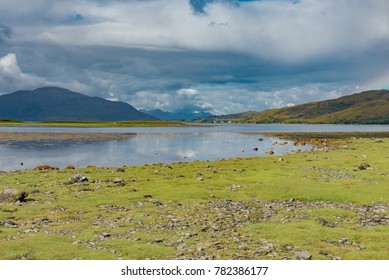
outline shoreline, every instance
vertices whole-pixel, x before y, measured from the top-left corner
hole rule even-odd
[[[0,192],[6,189],[29,193],[24,201],[0,201],[0,259],[165,259],[264,259],[271,260],[303,258],[321,260],[352,259],[389,259],[387,248],[389,237],[389,191],[387,187],[389,158],[381,152],[389,147],[389,140],[362,139],[348,140],[338,140],[345,143],[334,150],[316,151],[276,156],[166,164],[162,163],[139,166],[70,168],[61,169],[25,170],[8,173],[0,173]]]

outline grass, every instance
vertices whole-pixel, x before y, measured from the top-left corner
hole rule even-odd
[[[382,152],[389,149],[389,137],[380,142],[372,138],[361,138],[353,140],[341,139],[338,149],[290,154],[280,157],[243,158],[210,162],[179,163],[170,165],[160,164],[131,167],[123,167],[124,172],[114,167],[93,167],[74,170],[30,170],[0,173],[0,190],[10,188],[26,191],[30,194],[26,203],[0,202],[0,221],[13,221],[19,226],[15,228],[0,225],[0,259],[202,259],[268,259],[295,258],[295,251],[308,250],[314,259],[389,259],[389,229],[388,222],[389,186],[389,156]],[[69,178],[79,173],[89,178],[88,182],[69,184]],[[383,224],[375,223],[367,226],[360,222],[366,218],[381,218]],[[372,169],[352,171],[363,162],[368,162]],[[125,185],[114,183],[115,178],[123,178]],[[320,218],[335,226],[322,225]],[[338,241],[345,238],[350,240],[344,244]]]

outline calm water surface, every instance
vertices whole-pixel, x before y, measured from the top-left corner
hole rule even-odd
[[[25,143],[21,145],[16,144],[9,146],[0,145],[0,170],[27,169],[42,164],[52,165],[62,168],[68,165],[83,167],[88,165],[107,166],[138,165],[162,162],[167,163],[183,161],[206,160],[216,160],[224,158],[231,158],[255,156],[266,156],[268,151],[272,150],[279,155],[290,152],[294,149],[311,149],[308,145],[304,147],[294,147],[290,141],[288,145],[281,146],[276,144],[280,139],[260,135],[261,132],[292,131],[310,132],[383,131],[389,131],[389,125],[305,125],[260,124],[256,125],[240,125],[177,127],[138,128],[67,128],[31,127],[0,127],[0,132],[127,132],[138,134],[129,140],[100,142],[83,144],[71,143],[56,145],[29,145]],[[260,134],[252,135],[242,134],[241,132],[255,132]],[[265,141],[257,141],[261,137]],[[19,166],[22,161],[24,166]],[[256,147],[259,151],[253,151]]]

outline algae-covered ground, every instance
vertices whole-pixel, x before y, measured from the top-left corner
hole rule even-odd
[[[0,204],[0,259],[327,259],[389,259],[389,152],[389,138],[339,139],[336,149],[291,154],[287,155],[205,162],[148,165],[135,167],[90,167],[82,169],[62,169],[17,171],[0,173],[0,191],[3,195]],[[25,201],[16,201],[4,195],[6,189],[29,193]]]

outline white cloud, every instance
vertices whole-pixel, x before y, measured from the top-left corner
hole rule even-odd
[[[69,81],[65,83],[56,81],[56,82],[49,81],[44,78],[31,74],[23,73],[18,64],[17,58],[14,53],[10,53],[5,56],[0,58],[0,92],[7,93],[18,90],[27,89],[33,89],[38,87],[47,86],[54,86],[65,87],[72,90],[85,91],[89,91],[89,87],[76,81]]]
[[[177,91],[177,94],[181,96],[185,95],[188,96],[193,96],[199,93],[198,90],[192,89],[188,88],[190,89],[181,89]]]

